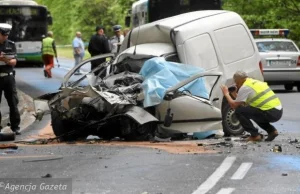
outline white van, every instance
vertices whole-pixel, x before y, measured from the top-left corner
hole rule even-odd
[[[238,14],[228,11],[196,11],[168,18],[134,28],[126,37],[121,47],[120,52],[114,63],[117,63],[128,57],[137,59],[146,56],[161,56],[165,57],[167,61],[172,61],[204,68],[208,72],[222,72],[223,74],[215,89],[212,91],[211,98],[212,104],[222,111],[223,131],[227,134],[237,135],[242,133],[243,129],[234,115],[234,110],[231,109],[218,86],[224,83],[228,86],[233,85],[233,74],[238,70],[243,70],[251,77],[259,80],[263,80],[260,57],[257,47],[247,26],[243,20]]]

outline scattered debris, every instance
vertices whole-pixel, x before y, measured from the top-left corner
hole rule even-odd
[[[46,161],[59,160],[64,158],[62,157],[54,157],[56,158],[51,158],[39,159],[27,160],[23,160],[23,162],[37,162]]]
[[[18,141],[14,142],[17,143],[29,145],[29,144],[32,145],[48,144],[51,140],[52,141],[51,137],[50,139],[31,139]]]
[[[0,149],[18,149],[18,146],[15,144],[0,144]]]
[[[289,143],[291,144],[295,143],[299,143],[298,139],[294,139],[296,140],[290,140]]]
[[[50,174],[46,174],[45,176],[41,176],[41,178],[52,178],[52,175]]]
[[[276,145],[272,148],[274,149],[271,149],[271,151],[276,152],[282,152],[282,147],[280,145]]]
[[[150,140],[151,143],[164,142],[171,142],[171,137],[165,138],[160,138],[156,136],[155,136],[151,142]]]
[[[17,150],[13,149],[10,149],[6,150],[2,153],[7,154],[13,154],[17,152]]]
[[[101,139],[97,136],[90,135],[85,139],[90,140],[98,140]]]
[[[223,140],[227,141],[229,141],[233,140],[229,137],[228,137]]]

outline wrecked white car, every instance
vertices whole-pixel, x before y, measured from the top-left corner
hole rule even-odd
[[[58,136],[68,133],[74,133],[69,138],[83,137],[92,134],[102,137],[123,137],[127,139],[145,139],[154,132],[171,134],[178,133],[200,132],[212,130],[223,130],[225,134],[239,135],[244,131],[224,96],[219,88],[220,84],[224,83],[228,86],[233,84],[232,76],[238,70],[242,70],[255,79],[264,80],[259,65],[260,57],[252,36],[243,19],[235,12],[221,11],[200,11],[183,14],[144,25],[133,29],[125,38],[120,48],[120,52],[114,59],[112,55],[98,56],[83,62],[77,66],[66,75],[64,82],[59,93],[42,97],[49,100],[49,106],[52,116],[52,122],[54,133]],[[89,72],[80,79],[72,79],[74,72],[89,62],[101,58],[113,58],[104,64],[99,64],[99,68],[93,72]],[[152,63],[158,57],[162,60]],[[172,67],[171,62],[175,62]]]
[[[162,134],[166,135],[182,133],[201,132],[212,130],[222,130],[221,123],[222,119],[220,110],[212,105],[210,96],[222,73],[207,73],[199,68],[182,64],[166,61],[169,55],[162,57],[134,55],[125,59],[118,63],[112,65],[111,61],[104,63],[96,69],[81,76],[76,80],[70,80],[76,71],[86,64],[93,60],[112,57],[114,55],[107,54],[91,58],[83,62],[71,70],[65,77],[60,91],[56,93],[42,96],[35,100],[35,105],[36,111],[41,113],[45,111],[45,103],[47,102],[50,109],[53,130],[55,134],[63,140],[74,140],[78,138],[84,138],[90,135],[95,135],[105,139],[110,139],[115,137],[119,137],[129,140],[148,140],[156,134]],[[104,72],[110,72],[109,76],[104,76]]]

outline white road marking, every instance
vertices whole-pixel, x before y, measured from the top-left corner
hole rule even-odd
[[[216,194],[231,194],[235,189],[236,188],[223,188]]]
[[[241,165],[235,173],[231,178],[233,180],[240,180],[244,178],[244,177],[251,167],[253,163],[242,163]]]
[[[207,193],[210,189],[214,187],[216,184],[225,174],[230,168],[236,159],[236,157],[226,157],[222,163],[209,178],[198,187],[199,188],[192,193],[194,194],[203,194]]]

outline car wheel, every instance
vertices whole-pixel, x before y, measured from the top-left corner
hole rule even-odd
[[[224,134],[227,136],[232,135],[241,135],[244,131],[244,130],[236,116],[235,113],[234,108],[233,110],[227,102],[226,104],[224,104],[222,111],[222,122]]]
[[[154,134],[157,128],[157,124],[152,122],[139,126],[135,126],[130,134],[124,136],[124,139],[130,141],[149,141],[153,136],[154,138]]]
[[[300,84],[297,84],[297,91],[300,92]]]
[[[66,120],[62,119],[57,111],[51,111],[51,116],[52,128],[54,133],[57,137],[65,134],[73,130],[74,129],[71,124]],[[74,135],[69,135],[60,137],[59,140],[62,141],[72,141],[76,140],[80,138],[86,138],[87,136],[88,135],[80,134],[72,134]]]
[[[293,84],[285,84],[284,86],[285,90],[289,91],[293,90],[293,86],[294,88]]]

